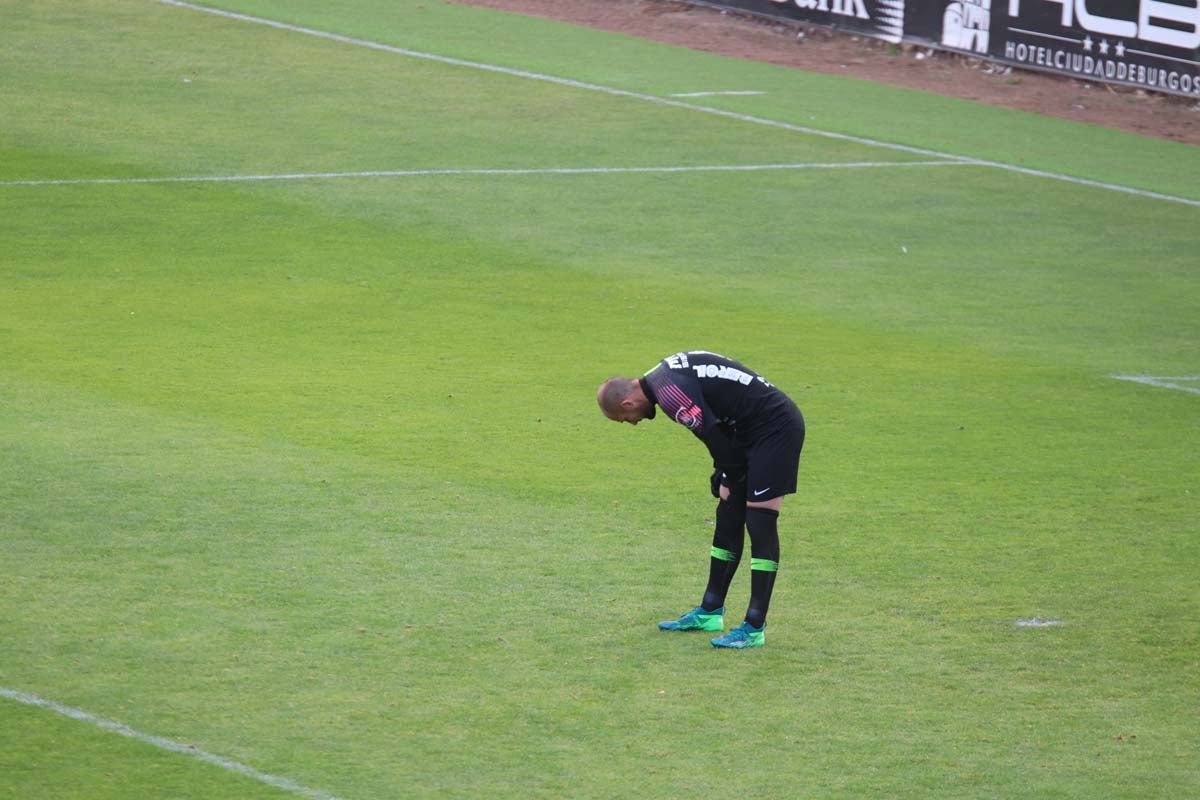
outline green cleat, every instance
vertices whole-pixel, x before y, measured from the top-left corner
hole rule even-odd
[[[701,607],[697,607],[683,614],[678,620],[665,621],[658,623],[660,629],[666,631],[704,631],[711,632],[723,630],[723,607],[712,611],[706,611]]]
[[[712,645],[717,648],[741,649],[753,647],[762,647],[765,643],[765,625],[761,628],[755,628],[748,623],[744,622],[739,626],[733,629],[728,633],[711,640]]]

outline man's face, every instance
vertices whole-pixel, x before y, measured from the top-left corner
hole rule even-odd
[[[637,425],[641,420],[654,418],[654,405],[647,399],[641,398],[629,398],[622,402],[620,410],[614,414],[605,414],[609,419],[620,422],[626,422],[632,425]]]

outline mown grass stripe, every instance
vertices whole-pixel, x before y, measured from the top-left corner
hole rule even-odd
[[[506,67],[416,51],[358,38],[176,0],[156,0],[164,4],[338,42],[446,64],[546,82],[689,110],[814,136],[954,161],[982,165],[1026,175],[1061,181],[1094,188],[1125,193],[1146,198],[1200,207],[1200,201],[1126,186],[973,158],[890,142],[844,134],[662,97],[658,96]]]

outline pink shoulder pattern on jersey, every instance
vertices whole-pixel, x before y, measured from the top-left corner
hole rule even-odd
[[[657,397],[660,405],[666,413],[672,417],[675,421],[691,430],[695,430],[703,426],[703,414],[700,406],[678,387],[672,384],[668,384],[657,389]]]

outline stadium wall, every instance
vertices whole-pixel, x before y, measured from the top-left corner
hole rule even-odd
[[[1200,0],[699,0],[693,4],[739,11],[760,16],[844,30],[888,41],[914,43],[1026,69],[1046,71],[1091,81],[1133,86],[1149,90],[1200,98]]]

